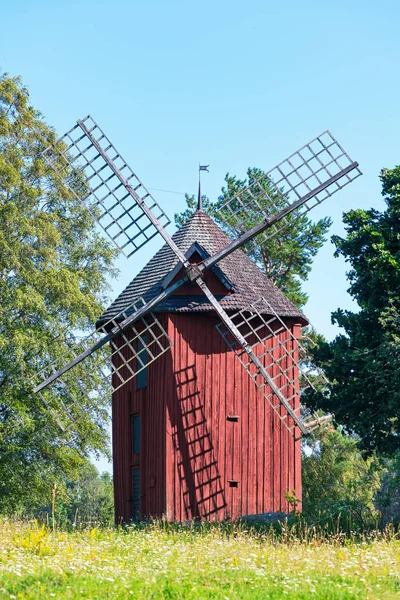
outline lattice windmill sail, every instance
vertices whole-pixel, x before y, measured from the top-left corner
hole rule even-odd
[[[218,212],[220,218],[235,235],[243,234],[250,214],[261,222],[281,213],[286,207],[295,219],[300,217],[350,183],[361,174],[359,169],[329,131],[325,131],[266,173],[271,185],[266,184],[264,178],[254,181],[241,192],[221,205]],[[273,227],[262,233],[265,241],[289,225],[286,216],[282,216]],[[257,238],[257,244],[262,241],[261,236]]]
[[[69,188],[94,216],[107,235],[122,253],[129,257],[158,234],[158,223],[165,227],[171,222],[158,204],[94,120],[89,116],[80,121],[54,144],[44,151],[43,156],[46,161],[64,181]],[[82,193],[82,186],[86,189],[86,193]]]
[[[290,220],[304,214],[361,175],[358,164],[351,159],[329,132],[324,132],[267,173],[271,184],[264,186],[260,180],[251,183],[248,188],[230,200],[221,209],[223,215],[227,214],[226,223],[238,236],[224,248],[198,264],[191,264],[164,228],[169,221],[165,214],[92,118],[88,115],[45,152],[45,157],[73,192],[81,198],[87,208],[97,219],[105,232],[128,257],[156,235],[161,235],[185,270],[182,278],[169,284],[148,302],[139,299],[86,339],[84,349],[71,359],[68,355],[62,365],[54,363],[39,372],[40,381],[33,390],[44,395],[48,386],[56,386],[56,392],[64,394],[69,385],[59,383],[71,377],[70,371],[90,359],[107,375],[112,370],[112,386],[115,390],[137,375],[140,370],[166,352],[171,343],[166,332],[153,313],[154,309],[188,281],[197,284],[222,321],[220,331],[245,368],[249,375],[280,419],[293,434],[307,435],[320,422],[317,417],[303,414],[299,401],[300,387],[305,378],[303,349],[265,299],[261,298],[245,310],[230,316],[207,286],[204,277],[208,270],[243,245],[262,236],[268,240],[290,224]],[[293,348],[288,354],[287,348],[280,359],[276,361],[274,351],[286,345]],[[247,227],[249,213],[257,213],[259,220],[255,226]],[[76,378],[71,375],[76,389]]]
[[[140,298],[106,322],[93,332],[79,340],[73,335],[63,339],[63,346],[69,347],[60,356],[39,370],[31,382],[63,431],[70,430],[72,425],[86,413],[98,410],[98,399],[102,400],[131,380],[170,348],[171,342],[165,330],[155,315],[150,311],[140,318],[128,329],[121,328],[120,323],[127,319],[129,312],[136,312],[147,305],[144,300]],[[65,414],[60,415],[53,404],[56,397]],[[61,377],[53,375],[63,369],[64,365],[70,366]],[[81,352],[80,356],[86,355],[83,361],[77,354],[78,348]],[[102,401],[100,405],[107,406],[107,401]],[[87,394],[87,388],[91,389],[91,396]],[[92,402],[96,397],[97,403]]]
[[[282,320],[268,301],[263,297],[231,316],[231,320],[242,335],[248,347],[261,363],[265,373],[261,371],[253,356],[231,333],[223,322],[217,328],[225,341],[238,359],[263,396],[290,432],[295,432],[301,421],[301,433],[309,433],[318,427],[320,423],[326,421],[327,417],[320,417],[316,414],[309,414],[300,403],[301,392],[309,387],[315,389],[316,381],[325,384],[327,380],[321,370],[309,364],[307,353],[299,338],[295,337],[290,327]]]

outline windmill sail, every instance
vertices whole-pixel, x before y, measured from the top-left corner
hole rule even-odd
[[[139,299],[83,339],[72,335],[56,338],[49,348],[50,360],[43,365],[31,381],[34,392],[39,393],[41,398],[64,432],[85,414],[98,415],[99,419],[104,418],[108,405],[108,399],[110,395],[139,374],[168,350],[172,343],[161,323],[151,311],[135,321],[134,325],[124,330],[120,328],[120,323],[124,321],[130,312],[135,312],[145,305],[143,299]],[[79,354],[85,354],[85,360],[77,360]],[[63,366],[73,364],[73,368],[62,370]],[[108,334],[113,328],[115,333],[112,337]],[[39,357],[36,362],[44,362]],[[106,338],[109,343],[102,343]],[[58,370],[64,371],[59,375]]]
[[[128,257],[133,254],[159,233],[158,229],[149,217],[149,213],[154,214],[155,220],[165,227],[171,222],[158,204],[91,116],[87,116],[43,152],[43,156],[45,160],[63,180],[68,187],[97,220],[106,234],[123,254]]]
[[[245,340],[245,344],[239,342],[225,321],[217,325],[217,329],[269,404],[291,433],[298,426],[303,433],[309,433],[320,424],[321,418],[316,414],[311,414],[299,404],[302,391],[309,387],[315,388],[316,383],[323,384],[327,381],[322,371],[311,364],[301,340],[294,335],[292,330],[279,316],[268,301],[263,297],[230,317],[233,324]],[[281,400],[282,394],[294,414],[288,412]],[[324,422],[331,420],[331,416],[327,415],[322,418]],[[264,370],[258,369],[260,362]],[[257,361],[253,360],[256,355]]]
[[[221,205],[218,210],[218,216],[233,234],[240,237],[255,223],[261,223],[286,209],[293,220],[300,217],[350,183],[362,174],[357,163],[353,161],[329,131],[325,131],[266,173],[267,178],[262,174],[258,179],[251,181],[247,187]],[[253,241],[258,244],[270,238],[289,225],[289,219],[285,216],[257,237],[253,236]]]

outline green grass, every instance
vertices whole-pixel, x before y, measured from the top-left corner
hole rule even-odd
[[[247,529],[242,526],[166,526],[161,523],[140,528],[118,529],[89,529],[70,533],[59,530],[55,533],[35,523],[20,523],[1,521],[0,526],[0,598],[120,599],[137,598],[233,599],[298,598],[306,599],[395,598],[400,597],[400,542],[394,532],[372,533],[356,540],[333,534],[329,535],[312,530],[284,529],[278,537],[273,531]]]

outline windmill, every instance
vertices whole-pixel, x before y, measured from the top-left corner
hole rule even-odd
[[[220,207],[219,218],[224,219],[233,236],[215,252],[203,254],[201,248],[195,249],[201,260],[192,261],[167,232],[168,217],[94,120],[89,116],[82,120],[44,152],[44,158],[97,220],[104,232],[126,257],[130,257],[154,237],[161,235],[177,265],[163,281],[161,289],[151,297],[135,297],[112,311],[109,318],[102,318],[94,332],[80,343],[81,352],[72,354],[74,350],[39,369],[33,392],[38,393],[50,409],[52,393],[62,398],[67,421],[54,411],[54,415],[63,431],[71,430],[80,392],[86,389],[80,378],[110,381],[110,368],[113,394],[143,373],[170,350],[172,341],[164,324],[157,314],[157,308],[188,285],[196,286],[218,318],[217,329],[282,426],[296,439],[307,435],[330,417],[307,413],[299,403],[300,387],[312,384],[318,374],[309,363],[299,337],[263,295],[237,311],[228,310],[205,281],[231,255],[250,243],[260,243],[277,235],[295,219],[303,215],[361,175],[357,162],[353,162],[329,131],[325,131],[266,173],[271,184],[267,188],[256,181]],[[258,215],[258,223],[249,229],[247,225],[249,213]],[[93,393],[104,393],[103,386]]]

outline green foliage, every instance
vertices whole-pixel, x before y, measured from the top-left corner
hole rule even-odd
[[[331,381],[330,392],[326,397],[309,395],[308,405],[317,406],[334,413],[338,422],[361,437],[361,446],[371,452],[375,449],[389,456],[400,450],[400,233],[400,166],[392,170],[383,170],[380,175],[387,209],[382,212],[375,210],[351,210],[343,216],[347,234],[345,238],[334,236],[333,240],[336,246],[336,255],[343,255],[352,268],[347,275],[350,283],[349,292],[359,305],[359,313],[339,309],[332,314],[332,320],[345,331],[329,344],[321,344],[315,356]]]
[[[400,523],[400,452],[396,452],[393,456],[384,460],[386,471],[383,476],[381,487],[377,495],[376,501],[377,505],[382,515],[382,521],[385,523],[394,523],[398,526]]]
[[[332,518],[336,523],[339,518],[342,529],[363,528],[374,526],[379,516],[374,503],[377,495],[381,489],[382,477],[386,470],[375,455],[364,458],[358,446],[358,440],[343,433],[340,429],[336,430],[332,429],[321,430],[312,436],[304,447],[302,462],[303,490],[303,517],[307,520],[312,520],[330,525]]]
[[[314,223],[306,215],[298,218],[292,214],[287,216],[288,226],[277,235],[268,240],[264,240],[262,235],[255,239],[255,243],[248,244],[244,249],[247,253],[267,275],[297,306],[301,307],[307,302],[307,296],[301,289],[302,282],[307,280],[312,264],[312,260],[324,242],[326,234],[331,224],[330,218],[324,218]],[[286,204],[281,194],[277,193],[267,176],[262,170],[255,168],[249,168],[247,172],[247,179],[242,180],[228,174],[225,178],[226,186],[222,188],[221,195],[216,203],[212,203],[208,198],[203,198],[203,210],[210,214],[223,229],[230,235],[232,234],[217,211],[227,201],[235,202],[235,197],[239,192],[246,203],[250,198],[248,189],[258,196],[260,193],[259,186],[269,194],[257,200],[267,214],[274,214],[278,210],[285,208]],[[247,211],[240,214],[244,226],[236,232],[240,233],[260,223],[260,214],[253,202],[253,210],[250,203]],[[197,208],[197,201],[194,196],[186,196],[188,208],[182,213],[175,215],[175,221],[177,225],[182,225]],[[228,222],[234,226],[235,222],[233,218],[229,216],[229,212],[225,209],[222,214]],[[268,197],[273,199],[276,208],[271,207],[271,201]]]
[[[75,478],[65,480],[57,490],[55,506],[55,521],[54,525],[56,529],[61,528],[96,526],[111,526],[114,522],[113,485],[111,474],[104,472],[101,476],[93,464],[87,461],[79,471]],[[52,509],[49,492],[49,503],[35,511],[34,516],[43,521],[48,521],[52,526]],[[25,512],[23,516],[32,516],[32,513]]]
[[[75,526],[84,525],[91,523],[106,526],[110,526],[114,524],[113,484],[111,475],[106,472],[100,476],[93,465],[89,464],[77,480],[67,481],[67,491],[68,501],[65,505],[66,511],[66,519]]]
[[[0,512],[18,510],[22,502],[30,502],[32,509],[41,504],[53,482],[78,473],[90,451],[103,452],[109,447],[105,425],[109,399],[99,396],[89,397],[84,385],[83,415],[75,405],[68,418],[77,421],[71,434],[63,437],[53,415],[65,418],[65,410],[60,401],[65,391],[60,385],[55,395],[47,393],[47,399],[53,410],[49,410],[38,396],[30,393],[30,379],[47,360],[78,347],[73,334],[91,327],[101,312],[106,297],[108,277],[114,274],[113,265],[114,251],[97,231],[94,219],[77,198],[42,160],[41,152],[57,139],[54,131],[45,122],[41,114],[30,105],[28,93],[19,79],[3,75],[0,79],[0,405]],[[78,196],[86,191],[77,175],[66,173]]]

